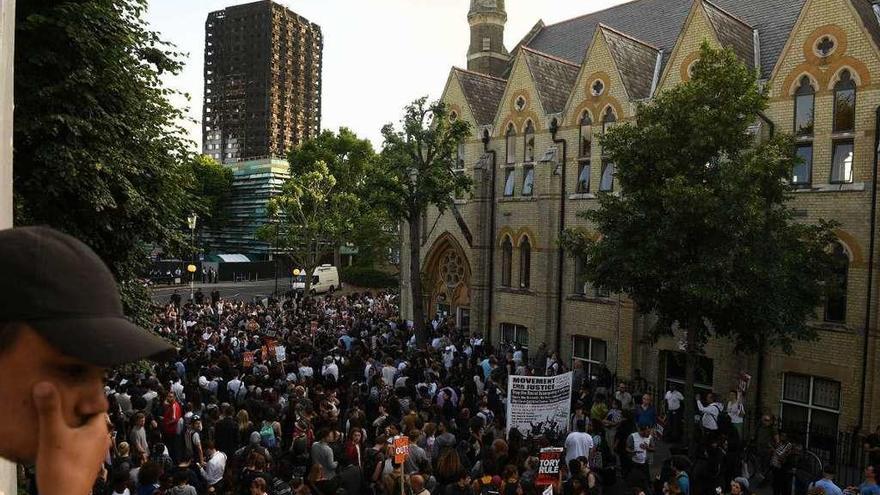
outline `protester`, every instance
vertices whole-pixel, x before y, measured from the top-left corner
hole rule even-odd
[[[131,323],[124,315],[116,283],[110,271],[92,250],[74,238],[46,227],[24,227],[0,231],[0,270],[5,280],[0,286],[0,417],[0,457],[36,466],[35,481],[41,495],[84,495],[88,493],[108,454],[110,443],[107,413],[109,409],[103,382],[107,368],[148,357],[166,356],[174,351],[172,346]],[[115,428],[120,434],[129,428]]]

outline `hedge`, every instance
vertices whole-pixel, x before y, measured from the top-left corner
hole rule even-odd
[[[342,268],[340,275],[343,282],[357,287],[378,289],[393,288],[399,287],[399,280],[397,276],[368,267],[363,267],[353,266]]]

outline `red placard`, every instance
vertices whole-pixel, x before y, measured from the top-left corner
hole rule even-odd
[[[535,485],[541,486],[550,485],[559,480],[560,474],[560,465],[563,449],[551,447],[541,449],[539,456],[539,470]]]
[[[399,465],[404,463],[408,455],[409,447],[409,441],[408,437],[400,435],[402,436],[395,437],[393,442],[394,452],[394,462]]]

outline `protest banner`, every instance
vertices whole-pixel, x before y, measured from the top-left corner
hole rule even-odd
[[[403,464],[406,459],[408,455],[409,447],[409,441],[408,437],[402,435],[394,438],[393,444],[394,450],[394,462],[397,464]]]
[[[539,471],[535,482],[536,486],[551,485],[559,479],[560,475],[560,465],[563,449],[561,448],[550,447],[548,448],[541,448],[539,456]]]
[[[508,378],[507,435],[513,429],[517,429],[525,438],[541,436],[553,439],[561,439],[568,432],[572,391],[572,372],[549,377],[523,376],[513,375]]]
[[[550,485],[543,491],[542,495],[553,495],[553,487],[554,486]]]

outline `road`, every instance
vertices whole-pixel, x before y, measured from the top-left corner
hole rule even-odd
[[[275,291],[275,283],[274,278],[257,282],[221,282],[214,284],[207,284],[195,283],[194,289],[201,288],[206,297],[210,297],[210,293],[215,290],[219,290],[221,298],[228,299],[238,299],[246,301],[250,301],[255,298],[264,299]],[[167,303],[174,292],[178,291],[184,301],[189,298],[190,288],[188,283],[174,286],[158,286],[153,289],[153,300],[157,303]],[[282,293],[288,289],[289,278],[278,278],[278,290]],[[345,286],[339,292],[345,294],[362,290],[355,287]]]

